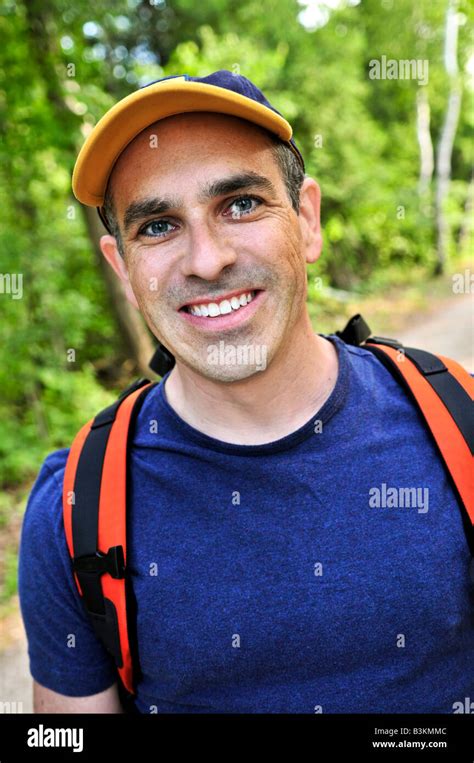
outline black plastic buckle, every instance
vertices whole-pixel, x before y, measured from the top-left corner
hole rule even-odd
[[[73,568],[75,572],[95,573],[100,575],[106,572],[116,579],[120,579],[125,577],[125,562],[124,558],[123,547],[119,546],[111,547],[106,554],[98,551],[93,555],[89,555],[73,558]]]
[[[335,334],[347,344],[359,346],[370,336],[371,332],[370,328],[363,318],[361,314],[355,314],[348,322],[342,331],[336,331]]]
[[[162,377],[175,366],[175,358],[167,348],[159,342],[152,359],[149,363],[149,367],[157,374]]]

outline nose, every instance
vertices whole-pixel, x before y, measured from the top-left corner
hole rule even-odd
[[[188,276],[194,275],[209,281],[216,280],[220,275],[222,270],[236,261],[237,255],[235,250],[226,237],[206,222],[201,220],[191,225],[187,244],[188,250],[183,258],[181,267],[183,275]]]

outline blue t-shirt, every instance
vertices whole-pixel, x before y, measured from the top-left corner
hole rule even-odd
[[[141,713],[277,712],[300,713],[453,713],[453,705],[474,697],[474,586],[469,574],[470,555],[463,529],[460,509],[434,445],[416,408],[382,364],[366,349],[350,347],[331,334],[339,356],[339,375],[330,397],[307,423],[283,438],[263,445],[236,445],[214,439],[185,423],[166,401],[166,376],[147,398],[138,417],[131,452],[131,495],[128,562],[138,607],[138,650],[143,677],[137,688],[137,707]],[[28,638],[31,674],[41,685],[68,696],[87,696],[107,689],[115,680],[114,663],[90,628],[75,585],[64,534],[61,495],[67,449],[47,457],[31,493],[22,528],[19,574],[20,601]]]

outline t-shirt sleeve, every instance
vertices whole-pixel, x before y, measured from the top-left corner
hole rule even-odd
[[[82,604],[74,579],[64,530],[62,506],[62,487],[68,450],[57,451],[46,458],[29,497],[23,521],[20,541],[18,582],[21,611],[27,636],[31,675],[38,683],[56,692],[69,696],[88,696],[104,690],[113,685],[117,675],[114,661],[96,636]]]

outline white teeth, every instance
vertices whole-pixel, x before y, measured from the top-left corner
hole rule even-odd
[[[239,309],[249,303],[255,297],[255,292],[253,291],[227,299],[225,299],[219,303],[212,302],[207,304],[195,305],[190,305],[187,310],[194,315],[208,317],[214,317],[231,313],[231,312]]]
[[[232,312],[232,308],[229,300],[223,300],[225,301],[221,302],[219,306],[221,315],[222,314],[227,314]]]
[[[211,317],[215,317],[220,314],[220,312],[219,307],[217,303],[210,303],[208,306],[209,312],[209,316]]]

